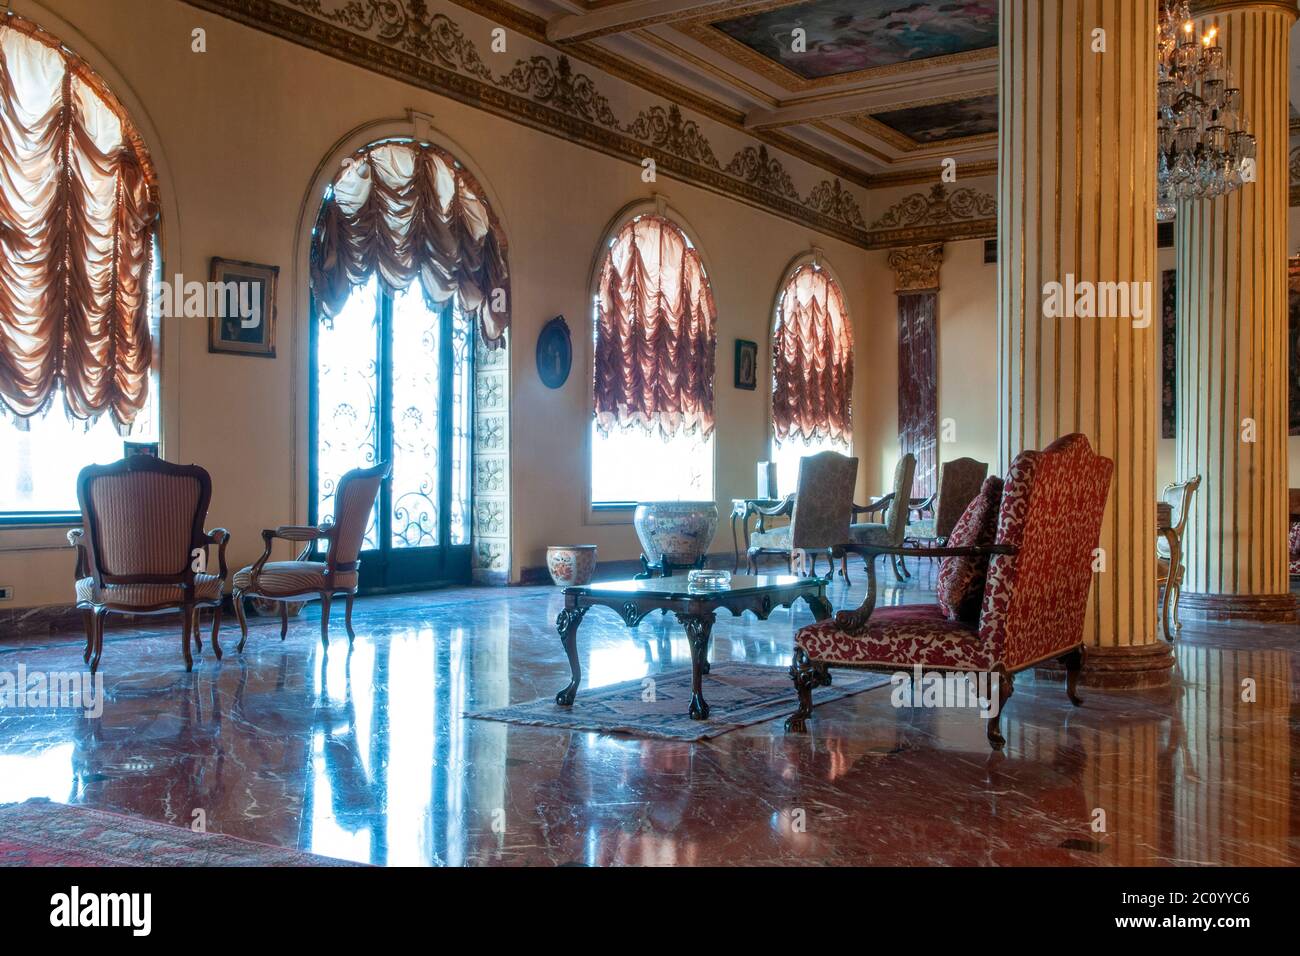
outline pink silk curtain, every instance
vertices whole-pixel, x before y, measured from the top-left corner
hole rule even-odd
[[[595,414],[598,428],[605,433],[616,427],[638,426],[668,438],[680,432],[710,434],[714,427],[713,385],[716,342],[716,307],[700,257],[675,223],[653,216],[642,216],[623,227],[612,243],[602,267],[596,301],[596,337],[594,377]]]
[[[455,295],[464,312],[476,316],[484,342],[490,348],[502,347],[509,317],[506,263],[497,225],[474,178],[447,153],[435,146],[403,142],[369,146],[345,162],[322,209],[311,250],[311,284],[324,315],[334,317],[342,310],[353,287],[365,284],[373,273],[390,293],[405,290],[417,277],[427,298],[438,304]]]
[[[153,351],[149,320],[148,281],[157,216],[156,185],[147,152],[121,107],[93,73],[49,35],[20,17],[9,17],[0,29],[0,401],[25,429],[28,418],[46,409],[60,388],[68,413],[83,420],[110,411],[120,431],[126,429],[146,402]]]
[[[796,438],[808,442],[827,438],[848,443],[851,436],[851,397],[853,378],[853,334],[841,291],[827,272],[805,264],[791,277],[781,297],[773,345],[773,420],[777,441]]]

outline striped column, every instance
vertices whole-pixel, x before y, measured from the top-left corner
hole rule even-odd
[[[1042,448],[1064,433],[1084,432],[1098,452],[1114,460],[1115,470],[1101,534],[1105,565],[1095,576],[1084,633],[1089,655],[1084,681],[1095,686],[1152,686],[1168,683],[1173,657],[1157,633],[1155,565],[1156,336],[1157,332],[1155,171],[1156,0],[1002,0],[1000,15],[999,239],[999,448],[1003,471],[1020,450]],[[1137,320],[1132,302],[1120,317],[1079,317],[1073,301],[1065,317],[1050,317],[1044,308],[1047,284],[1061,282],[1066,299],[1082,284],[1136,283],[1146,314]]]
[[[1245,114],[1257,139],[1257,181],[1218,199],[1183,203],[1178,210],[1178,349],[1177,450],[1180,476],[1201,475],[1202,484],[1185,533],[1186,574],[1181,601],[1182,612],[1209,619],[1295,621],[1296,605],[1288,589],[1287,544],[1287,400],[1288,95],[1289,34],[1296,17],[1295,0],[1231,0],[1201,5],[1198,34],[1213,24],[1243,96]]]

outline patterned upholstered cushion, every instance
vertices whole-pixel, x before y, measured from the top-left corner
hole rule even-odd
[[[813,660],[833,664],[906,668],[915,665],[982,671],[989,670],[993,663],[987,648],[980,640],[974,627],[947,619],[938,605],[904,605],[876,609],[863,633],[852,634],[842,631],[830,620],[805,627],[796,634],[795,644],[805,650]]]
[[[1000,662],[1014,670],[1064,652],[1082,641],[1088,596],[1093,583],[1093,552],[1099,543],[1101,523],[1113,469],[1112,461],[1094,453],[1085,435],[1071,434],[1058,439],[1042,451],[1024,451],[1013,461],[1005,482],[996,543],[1019,548],[1015,555],[996,555],[991,558],[979,622],[980,634]]]
[[[1289,554],[1290,558],[1289,567],[1289,573],[1292,575],[1300,575],[1300,522],[1296,522],[1290,525],[1289,542]]]
[[[988,566],[988,557],[952,556],[941,559],[938,570],[937,601],[948,619],[974,625],[978,623]],[[995,542],[1003,485],[1002,478],[991,476],[985,480],[977,496],[972,500],[956,523],[946,543],[950,547],[989,546]]]
[[[178,585],[158,584],[107,585],[102,589],[96,590],[92,576],[77,580],[75,587],[78,604],[100,604],[118,607],[146,607],[169,604],[180,604],[183,600],[183,589]],[[195,574],[195,597],[197,601],[216,601],[222,593],[222,580],[218,575]]]
[[[792,534],[791,527],[789,525],[762,532],[755,532],[750,535],[750,547],[761,548],[775,550],[787,550],[791,549]]]
[[[906,527],[906,538],[926,541],[935,538],[936,523],[934,518],[928,518],[910,521]]]
[[[325,585],[324,572],[328,566],[323,562],[297,561],[269,562],[263,566],[259,576],[256,591],[252,591],[252,566],[246,567],[236,573],[233,580],[233,588],[259,594],[279,596],[290,596],[309,593],[318,593]],[[349,589],[357,584],[357,571],[336,573],[333,586],[340,589]]]
[[[864,545],[872,545],[882,547],[891,547],[896,546],[893,542],[888,525],[877,522],[854,523],[850,528],[850,538],[853,543]]]

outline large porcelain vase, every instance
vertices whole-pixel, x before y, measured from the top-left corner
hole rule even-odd
[[[714,537],[718,523],[718,510],[713,501],[663,501],[639,503],[634,514],[634,526],[647,560],[651,565],[660,566],[665,557],[674,565],[681,567],[693,565],[705,554]]]

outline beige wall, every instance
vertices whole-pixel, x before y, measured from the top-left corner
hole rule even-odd
[[[642,183],[638,167],[356,68],[177,2],[154,0],[15,0],[14,7],[58,34],[106,74],[165,163],[162,188],[174,211],[164,223],[166,271],[205,280],[212,255],[281,265],[276,360],[208,354],[203,320],[164,320],[163,402],[165,454],[170,460],[199,463],[211,473],[215,487],[208,523],[232,531],[231,563],[237,568],[260,554],[260,529],[306,518],[306,288],[295,242],[305,198],[320,165],[348,132],[373,120],[404,117],[410,107],[432,115],[435,129],[480,174],[508,233],[512,279],[513,569],[544,564],[545,546],[578,538],[599,545],[601,559],[634,558],[640,550],[630,525],[585,527],[590,364],[589,316],[591,264],[606,225],[626,204],[658,190],[679,210],[705,254],[719,311],[717,378],[717,491],[724,520],[714,547],[729,548],[725,504],[734,495],[752,493],[755,461],[767,456],[768,402],[765,383],[752,393],[732,387],[734,340],[740,336],[766,345],[777,283],[791,258],[817,244],[843,281],[860,343],[871,339],[872,312],[863,270],[864,251],[735,201],[662,177],[655,187]],[[17,607],[70,601],[73,556],[57,530],[0,531],[0,584],[15,586]],[[543,388],[535,372],[532,348],[543,323],[561,313],[574,331],[575,365],[567,385],[555,392]],[[207,53],[191,53],[190,32],[198,25],[207,29]]]

